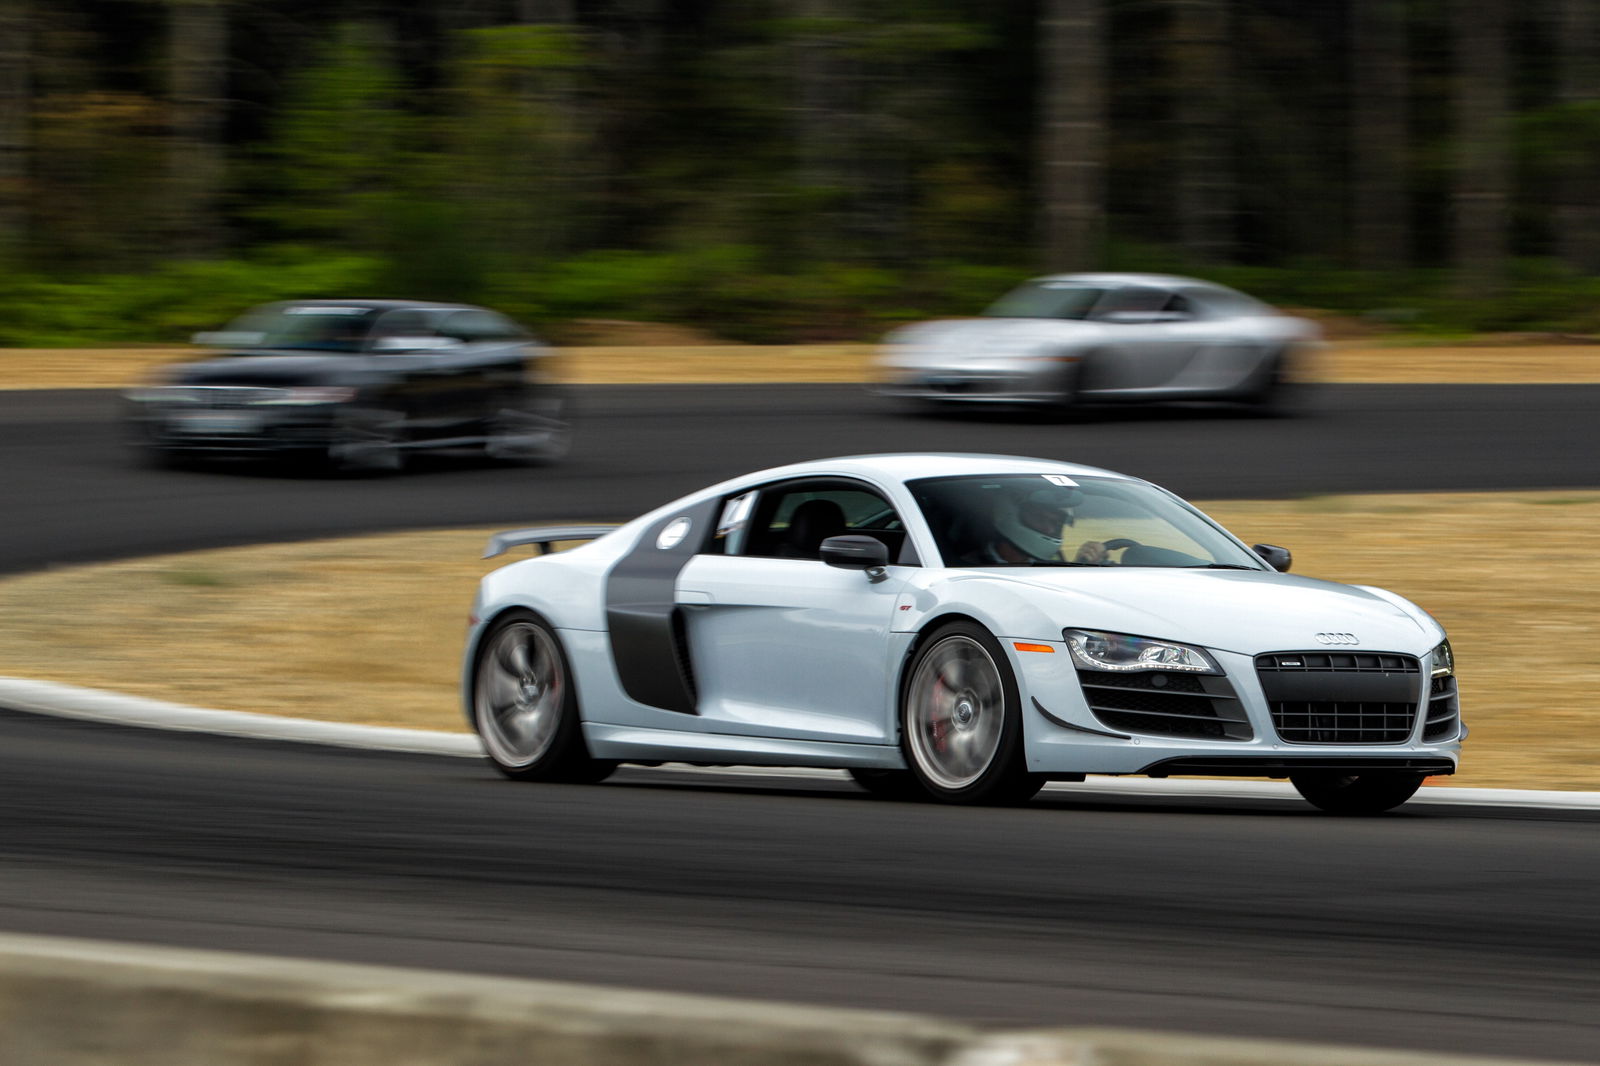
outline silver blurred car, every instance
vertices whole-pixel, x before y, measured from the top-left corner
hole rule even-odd
[[[1303,360],[1321,346],[1320,329],[1312,322],[1281,313],[1251,297],[1221,285],[1179,276],[1105,273],[1046,276],[1031,280],[1002,297],[978,318],[927,322],[900,328],[887,335],[878,365],[877,389],[882,394],[920,403],[988,403],[1050,405],[1067,408],[1081,401],[1228,400],[1270,409],[1282,406],[1286,384],[1304,376]]]

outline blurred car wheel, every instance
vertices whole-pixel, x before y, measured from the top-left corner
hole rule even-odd
[[[915,657],[901,703],[901,742],[908,766],[925,791],[938,801],[956,804],[1022,803],[1043,787],[1043,777],[1025,772],[1019,692],[1008,662],[998,643],[986,630],[970,622],[952,622],[934,632]]]
[[[611,774],[617,764],[590,758],[582,736],[577,695],[565,653],[554,630],[532,611],[518,610],[503,615],[483,641],[474,673],[471,708],[473,725],[493,766],[508,778],[527,781],[596,782]]]
[[[548,392],[524,410],[501,409],[492,420],[483,450],[489,457],[501,461],[523,463],[539,463],[552,462],[565,457],[571,449],[572,427],[572,405],[569,397],[562,392]]]
[[[331,468],[340,473],[396,473],[404,467],[406,459],[399,427],[403,424],[403,415],[397,412],[378,409],[356,408],[340,414],[327,453],[327,461]]]

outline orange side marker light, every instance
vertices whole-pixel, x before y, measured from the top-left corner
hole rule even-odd
[[[1013,646],[1017,651],[1026,652],[1049,653],[1054,653],[1054,649],[1051,645],[1043,644],[1019,642],[1013,642]]]

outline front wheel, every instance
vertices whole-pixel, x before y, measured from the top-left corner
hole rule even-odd
[[[966,622],[955,622],[939,628],[926,640],[913,661],[901,701],[901,743],[908,767],[927,794],[938,801],[959,804],[1014,803],[1026,800],[1042,787],[1044,777],[1026,772],[1018,690],[1008,662],[996,639],[980,626]]]
[[[1351,775],[1325,771],[1290,774],[1290,781],[1307,802],[1331,814],[1364,816],[1380,814],[1403,804],[1415,794],[1423,780],[1419,775],[1400,772],[1371,772]]]
[[[471,709],[473,725],[493,766],[506,776],[517,780],[595,782],[610,774],[617,764],[591,758],[582,736],[577,697],[566,656],[554,629],[532,612],[515,611],[498,620],[482,642],[474,675]]]
[[[554,388],[546,388],[522,409],[502,408],[492,417],[484,446],[485,454],[497,461],[532,464],[553,462],[565,457],[571,449],[572,427],[572,404],[565,392]]]
[[[367,408],[356,408],[338,413],[326,455],[328,466],[338,474],[382,474],[399,472],[404,466],[406,457],[403,448],[403,413],[396,411]]]

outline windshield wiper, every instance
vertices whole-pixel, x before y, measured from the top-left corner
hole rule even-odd
[[[1096,563],[1061,560],[1057,561],[1035,560],[1025,565],[1036,567],[1103,567],[1117,564],[1105,563]]]
[[[1239,564],[1214,563],[1200,564],[1190,566],[1186,566],[1181,568],[1197,568],[1231,570],[1258,571],[1262,568]]]

